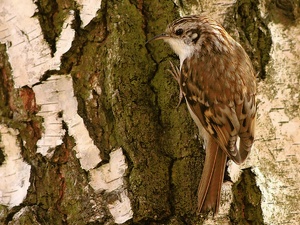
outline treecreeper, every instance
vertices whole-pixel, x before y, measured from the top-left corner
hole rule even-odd
[[[219,23],[205,16],[198,16],[194,15],[177,19],[167,26],[165,32],[152,38],[150,41],[161,39],[168,43],[180,59],[180,67],[174,66],[172,62],[170,72],[178,83],[180,88],[179,104],[184,96],[190,114],[199,129],[200,135],[203,139],[206,153],[204,166],[202,175],[198,189],[198,201],[197,212],[202,213],[206,213],[212,211],[214,215],[218,213],[220,202],[221,187],[223,182],[227,156],[237,164],[241,164],[247,157],[250,151],[254,141],[254,134],[257,108],[255,99],[256,91],[256,81],[255,72],[250,59],[242,46],[231,37]]]

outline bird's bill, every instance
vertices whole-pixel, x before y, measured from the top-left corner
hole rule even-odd
[[[164,33],[160,34],[152,38],[145,43],[148,44],[148,43],[153,41],[156,40],[164,39],[170,37],[168,34]]]

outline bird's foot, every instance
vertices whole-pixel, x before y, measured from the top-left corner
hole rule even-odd
[[[168,73],[169,71],[173,77],[177,82],[179,84],[179,88],[180,86],[180,71],[178,67],[174,66],[174,65],[170,60],[171,69],[168,69]],[[179,101],[176,107],[177,108],[178,108],[182,101],[183,97],[183,93],[181,88],[180,88],[179,99]]]

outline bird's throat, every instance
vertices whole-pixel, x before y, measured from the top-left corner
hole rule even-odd
[[[185,59],[191,56],[194,52],[194,46],[190,45],[187,45],[184,41],[180,39],[168,38],[169,39],[165,39],[165,40],[171,47],[175,53],[179,56],[180,60],[180,70]]]

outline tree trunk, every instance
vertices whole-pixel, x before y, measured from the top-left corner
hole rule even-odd
[[[90,0],[75,1],[47,0],[32,1],[2,0],[0,4],[0,119],[0,224],[168,224],[172,225],[195,224],[296,224],[299,220],[300,184],[299,169],[300,152],[299,83],[300,31],[298,2],[255,0],[196,1]],[[255,146],[245,164],[239,167],[229,161],[223,186],[220,213],[214,217],[210,215],[200,216],[196,214],[196,195],[205,156],[196,126],[190,116],[184,103],[177,108],[179,89],[176,82],[167,71],[170,67],[169,60],[178,64],[177,57],[164,42],[156,42],[145,45],[146,41],[155,35],[162,33],[170,22],[181,15],[196,14],[207,14],[222,23],[228,32],[246,49],[258,73],[258,108]]]

